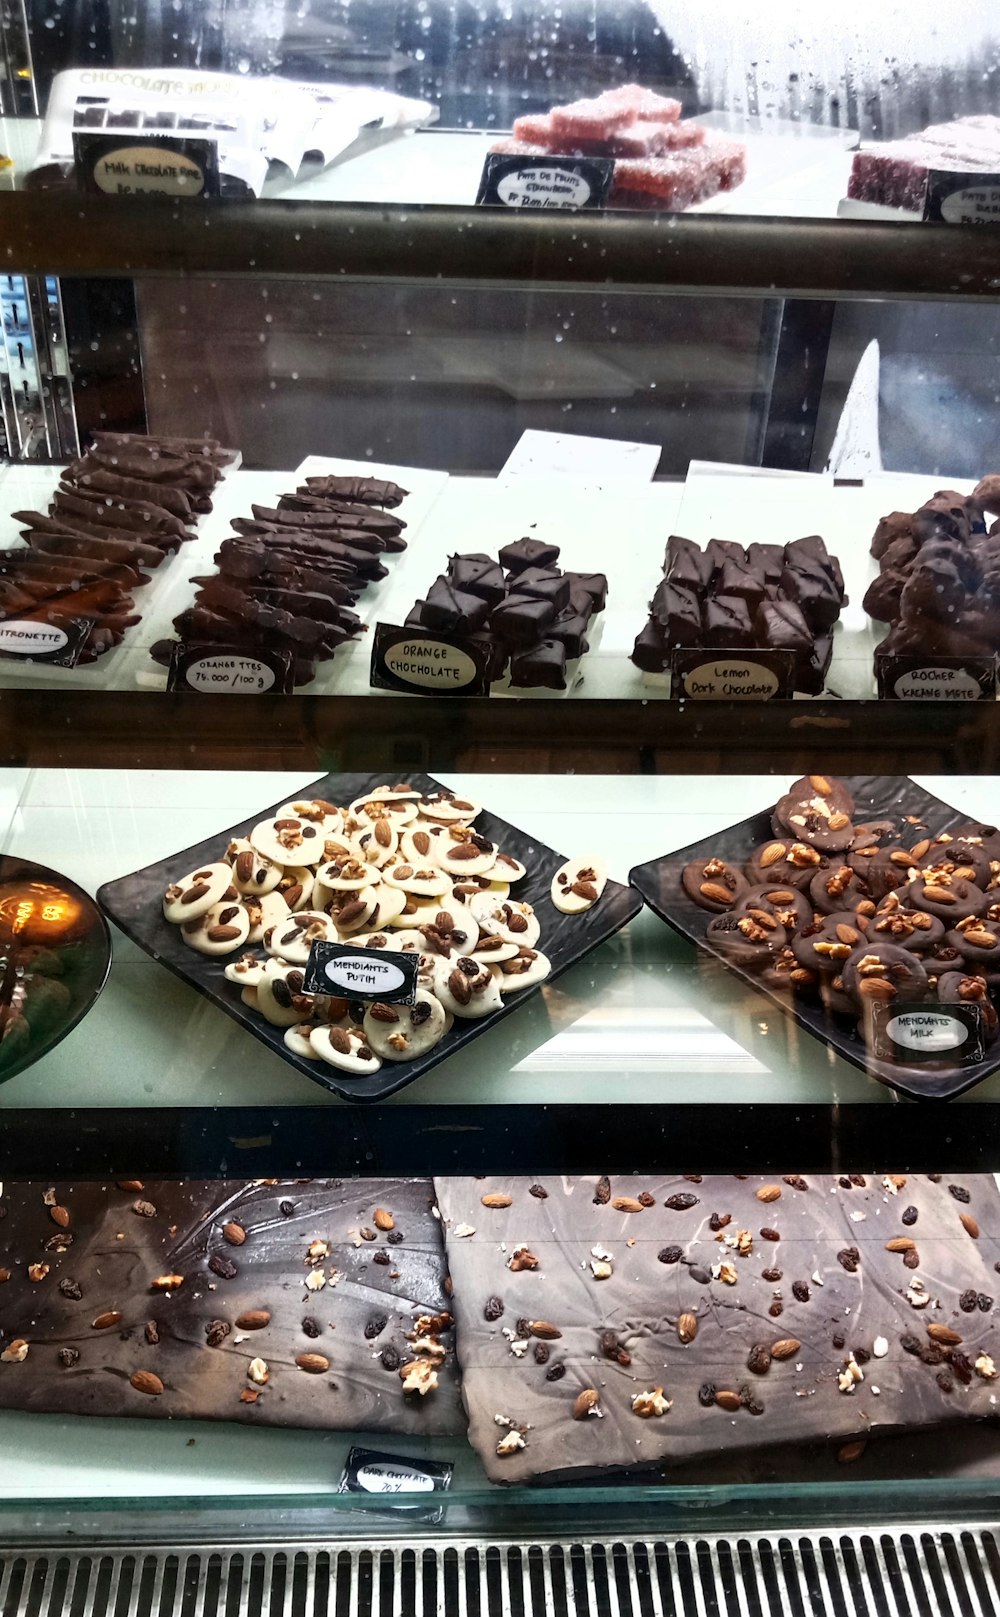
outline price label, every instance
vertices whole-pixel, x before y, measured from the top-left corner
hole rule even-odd
[[[490,205],[522,209],[598,210],[604,207],[608,199],[614,171],[614,159],[489,153],[486,157],[476,201],[477,205]]]
[[[304,974],[303,991],[365,1001],[408,1004],[415,1004],[419,969],[419,956],[414,952],[367,950],[320,940],[312,945]]]
[[[78,131],[72,133],[78,187],[86,192],[125,196],[158,195],[174,199],[180,197],[219,196],[220,190],[217,143],[212,139],[190,139],[168,135],[148,138],[136,132]]]
[[[339,1484],[339,1493],[361,1493],[390,1497],[397,1504],[400,1496],[440,1493],[449,1489],[454,1469],[453,1463],[396,1455],[360,1447],[351,1447]],[[444,1512],[440,1504],[422,1504],[418,1502],[407,1508],[407,1514],[428,1522],[439,1522]]]
[[[752,650],[719,650],[688,648],[675,652],[672,662],[671,695],[698,699],[731,700],[765,700],[791,696],[793,691],[794,655],[790,651]]]
[[[908,1064],[935,1062],[950,1065],[968,1065],[982,1060],[985,1055],[985,1040],[980,1006],[971,1003],[937,1004],[890,1004],[875,1002],[871,1008],[872,1053],[878,1058]]]
[[[957,703],[996,699],[996,658],[932,658],[916,655],[875,657],[879,697],[901,700],[938,701]]]
[[[380,623],[375,626],[370,669],[370,684],[374,688],[440,695],[489,695],[489,648],[472,641],[464,641],[435,631],[400,628]]]
[[[923,217],[929,221],[972,226],[1000,226],[1000,174],[971,171],[959,172],[942,170],[929,172]]]
[[[0,620],[0,658],[67,667],[75,667],[94,621],[88,618],[76,618],[56,624],[27,618]]]
[[[294,689],[291,652],[262,648],[249,652],[230,651],[220,647],[177,643],[172,654],[168,674],[167,689],[173,691],[189,689],[208,694],[238,694],[243,695],[288,694]]]

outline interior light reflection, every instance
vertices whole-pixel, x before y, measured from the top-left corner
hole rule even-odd
[[[734,1076],[750,1076],[766,1073],[769,1069],[695,1010],[687,1007],[662,1007],[647,1009],[597,1007],[588,1011],[521,1060],[512,1071],[525,1074],[550,1074],[561,1071],[578,1073],[645,1070],[663,1073],[724,1072]]]

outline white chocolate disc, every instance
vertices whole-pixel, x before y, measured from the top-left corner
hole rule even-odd
[[[303,798],[284,805],[278,809],[275,818],[301,818],[316,826],[323,837],[338,835],[343,822],[343,812],[339,807],[324,800]]]
[[[374,869],[379,869],[390,861],[397,852],[400,839],[400,831],[387,817],[378,821],[370,827],[359,832],[352,840],[352,845],[365,863]]]
[[[374,886],[377,908],[377,914],[375,918],[379,927],[386,926],[394,919],[402,914],[407,902],[406,894],[402,890],[393,888],[380,881]]]
[[[242,989],[240,997],[243,1004],[249,1008],[255,1010],[259,1010],[257,986],[247,986]]]
[[[239,838],[230,843],[226,853],[232,868],[231,882],[239,894],[250,896],[261,896],[275,889],[282,879],[283,867],[255,852],[248,839]],[[240,873],[249,866],[249,875]]]
[[[447,846],[439,848],[438,861],[442,869],[448,872],[452,881],[461,880],[464,875],[486,875],[494,867],[498,851],[495,844],[484,838],[478,839],[485,845],[481,848],[470,839],[458,840],[451,838]]]
[[[298,816],[280,814],[270,819],[259,822],[249,833],[249,839],[254,850],[274,862],[282,865],[313,864],[321,857],[324,839],[317,825]]]
[[[483,874],[502,882],[511,883],[522,880],[527,874],[527,867],[513,856],[500,850],[497,854],[495,863],[491,869]]]
[[[431,923],[441,907],[441,897],[420,898],[413,894],[403,893],[404,906],[397,914],[385,920],[384,924],[392,929],[408,929]]]
[[[489,885],[465,899],[472,913],[480,920],[485,915],[491,914],[497,904],[508,899],[510,891],[509,883],[489,881]],[[462,897],[462,883],[455,883],[453,891],[457,896]]]
[[[391,887],[399,889],[418,897],[432,898],[444,896],[450,889],[450,882],[445,873],[431,866],[416,867],[403,861],[383,870],[382,875],[383,881]]]
[[[475,1020],[484,1017],[501,1008],[502,1002],[498,981],[488,965],[462,957],[451,962],[451,969],[437,990],[442,1004],[446,1010],[459,1019]],[[474,968],[470,975],[469,967]]]
[[[184,924],[181,929],[182,939],[189,947],[204,955],[219,956],[231,954],[242,948],[247,941],[250,928],[249,914],[241,904],[231,901],[225,901],[215,905],[203,915]]]
[[[419,798],[417,806],[422,817],[432,822],[444,825],[459,823],[469,824],[482,812],[482,806],[470,799],[455,795],[446,791]]]
[[[256,988],[257,1008],[268,1022],[277,1027],[290,1027],[307,1019],[312,1009],[312,996],[301,995],[302,970],[273,959],[267,963],[264,976]],[[298,1006],[291,1003],[293,996],[299,1001]]]
[[[372,1050],[385,1061],[407,1061],[427,1053],[440,1041],[446,1030],[446,1013],[440,1001],[425,989],[418,986],[415,1005],[369,1006],[364,1019],[364,1033]],[[391,1021],[385,1018],[391,1012]]]
[[[501,937],[506,941],[531,948],[540,939],[540,924],[531,904],[506,899],[495,905],[490,913],[478,915],[481,932]]]
[[[273,926],[282,922],[290,913],[284,899],[275,891],[257,899],[247,898],[245,902],[250,920],[250,930],[248,934],[248,942],[253,945],[261,943],[267,931]]]
[[[256,987],[264,976],[266,962],[261,958],[251,953],[247,953],[238,960],[227,965],[224,970],[224,975],[227,980],[243,987]]]
[[[447,827],[420,823],[408,827],[401,833],[399,846],[403,859],[415,866],[437,866],[439,853],[448,843]]]
[[[317,870],[316,880],[318,886],[333,893],[359,890],[369,884],[372,872],[363,859],[353,853],[349,858],[326,861]]]
[[[162,901],[164,918],[176,926],[204,915],[216,904],[220,902],[232,883],[232,870],[226,862],[201,865],[195,871],[169,886]]]
[[[277,889],[293,912],[299,912],[310,907],[315,884],[315,874],[309,866],[288,866],[282,874]],[[314,905],[317,909],[322,906]],[[300,889],[296,894],[295,889]]]
[[[542,952],[523,947],[516,956],[492,967],[501,994],[504,995],[532,987],[546,979],[551,973],[551,962]]]
[[[315,1053],[310,1041],[310,1036],[314,1030],[314,1023],[299,1023],[285,1029],[283,1041],[287,1048],[297,1055],[312,1059]]]
[[[377,1072],[382,1064],[364,1037],[355,1030],[335,1030],[344,1036],[334,1041],[330,1035],[335,1031],[328,1026],[314,1028],[310,1036],[311,1054],[343,1072],[356,1076]],[[350,1049],[345,1051],[339,1047],[346,1038]],[[363,1049],[367,1053],[364,1057],[359,1053]]]
[[[348,938],[370,926],[377,907],[377,901],[374,887],[365,887],[361,889],[335,894],[328,908],[328,913],[340,938]]]
[[[306,965],[313,943],[317,941],[337,941],[338,935],[337,928],[329,916],[322,912],[305,911],[297,915],[290,915],[282,922],[269,929],[265,942],[268,954],[294,965]]]
[[[607,880],[607,873],[605,864],[595,857],[567,860],[553,876],[550,888],[551,900],[556,909],[563,913],[571,914],[580,913],[592,907],[603,893]],[[571,889],[580,882],[594,891],[595,896],[575,892]]]

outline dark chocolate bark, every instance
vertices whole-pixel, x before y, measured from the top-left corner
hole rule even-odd
[[[461,1430],[450,1329],[435,1333],[446,1348],[435,1391],[404,1394],[397,1366],[416,1357],[407,1338],[418,1316],[447,1311],[444,1258],[430,1181],[354,1181],[54,1184],[50,1209],[44,1183],[6,1183],[0,1201],[9,1214],[0,1223],[0,1272],[10,1272],[0,1289],[0,1407],[83,1414],[230,1419],[253,1424],[414,1433],[453,1433]],[[247,1373],[252,1360],[263,1359],[268,1379],[262,1383]],[[141,1390],[135,1374],[154,1376],[164,1390]],[[295,1362],[305,1354],[322,1356],[329,1368]],[[7,1358],[18,1340],[28,1343],[25,1359]],[[28,1267],[38,1263],[49,1271],[33,1282]]]
[[[554,1177],[437,1180],[453,1282],[458,1352],[472,1442],[493,1480],[514,1481],[752,1451],[779,1444],[840,1443],[875,1431],[939,1426],[995,1414],[992,1359],[1000,1360],[996,1307],[1000,1198],[992,1176],[961,1176],[960,1180],[879,1175],[585,1180]],[[633,1410],[633,1397],[661,1389],[671,1408],[645,1419]],[[500,1455],[496,1445],[520,1426],[525,1447]],[[583,1414],[579,1400],[590,1388],[600,1414]],[[486,1195],[511,1198],[510,1207],[484,1207]],[[549,1348],[544,1364],[534,1356],[538,1341]]]

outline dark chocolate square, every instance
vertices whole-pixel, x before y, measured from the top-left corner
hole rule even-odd
[[[580,657],[590,648],[586,635],[589,620],[585,616],[573,612],[572,608],[567,608],[547,630],[547,638],[561,641],[565,647],[567,658]]]
[[[693,591],[677,585],[665,578],[658,586],[651,604],[651,615],[659,627],[665,646],[697,647],[702,643],[701,605]]]
[[[439,575],[427,593],[423,611],[424,620],[429,626],[445,632],[470,633],[483,626],[489,614],[490,606],[481,596],[460,591],[451,580],[444,575]]]
[[[465,592],[480,596],[492,607],[502,600],[506,592],[506,582],[500,565],[486,554],[456,555],[449,558],[448,576],[457,588]]]
[[[531,567],[518,574],[516,578],[516,587],[518,592],[531,595],[551,602],[558,614],[569,605],[572,575],[563,574],[557,570]]]
[[[524,537],[501,548],[499,552],[499,559],[504,569],[514,575],[529,567],[548,567],[557,561],[560,551],[558,546],[528,537]]]
[[[750,617],[746,602],[742,598],[718,596],[705,601],[702,610],[702,624],[703,642],[706,647],[724,649],[749,647],[754,643]]]
[[[528,688],[542,687],[557,690],[566,690],[566,674],[567,652],[566,647],[560,640],[546,639],[533,646],[518,652],[512,657],[510,665],[510,682],[512,686]]]
[[[531,596],[514,593],[493,610],[490,619],[490,628],[497,639],[509,646],[531,646],[537,643],[554,620],[556,613],[552,603]]]

